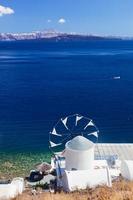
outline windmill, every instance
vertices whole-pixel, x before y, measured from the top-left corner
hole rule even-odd
[[[55,125],[52,130],[49,134],[49,146],[54,155],[54,160],[57,177],[57,187],[62,188],[66,191],[73,191],[77,189],[86,189],[87,187],[91,187],[104,184],[104,185],[111,186],[111,177],[109,172],[108,167],[100,168],[99,165],[102,161],[95,162],[94,155],[95,143],[99,142],[98,141],[98,135],[99,131],[97,127],[91,119],[78,114],[74,114],[60,119]]]
[[[59,119],[59,120],[55,125],[52,130],[49,134],[49,146],[51,150],[55,155],[56,153],[56,152],[64,150],[65,144],[70,140],[77,136],[82,136],[92,141],[93,142],[97,142],[98,140],[98,136],[99,130],[91,119],[78,114],[73,114],[75,115],[70,115],[66,117]]]

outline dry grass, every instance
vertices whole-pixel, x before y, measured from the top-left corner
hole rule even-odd
[[[127,182],[123,180],[122,181],[114,182],[112,188],[109,188],[104,186],[95,188],[96,189],[88,189],[84,191],[79,191],[71,193],[64,193],[64,192],[53,194],[47,192],[43,192],[43,193],[38,192],[38,194],[33,196],[31,193],[31,191],[26,191],[20,196],[15,199],[16,200],[133,200],[133,182]]]

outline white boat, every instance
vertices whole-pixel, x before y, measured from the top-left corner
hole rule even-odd
[[[116,80],[122,78],[119,76],[115,76],[112,78]]]

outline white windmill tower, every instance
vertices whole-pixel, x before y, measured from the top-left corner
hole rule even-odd
[[[76,136],[76,137],[66,143],[65,148],[66,146],[64,154],[66,161],[66,170],[87,170],[92,168],[93,167],[94,155],[94,147],[95,147],[94,143],[82,136]]]

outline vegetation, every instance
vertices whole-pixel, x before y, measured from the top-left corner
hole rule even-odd
[[[65,193],[63,192],[54,194],[52,193],[46,192],[42,192],[38,191],[38,194],[34,195],[31,194],[31,191],[25,191],[22,195],[15,199],[16,200],[133,200],[133,182],[126,182],[128,181],[120,180],[122,181],[118,181],[114,182],[112,188],[109,188],[104,186],[95,188],[96,189],[88,189],[84,191],[79,191],[71,193]]]
[[[0,179],[11,179],[18,176],[20,177],[24,177],[28,175],[30,170],[35,168],[35,164],[42,162],[49,162],[50,160],[51,155],[47,153],[48,154],[38,153],[33,154],[29,153],[21,153],[15,154],[17,153],[12,154],[0,153]]]

